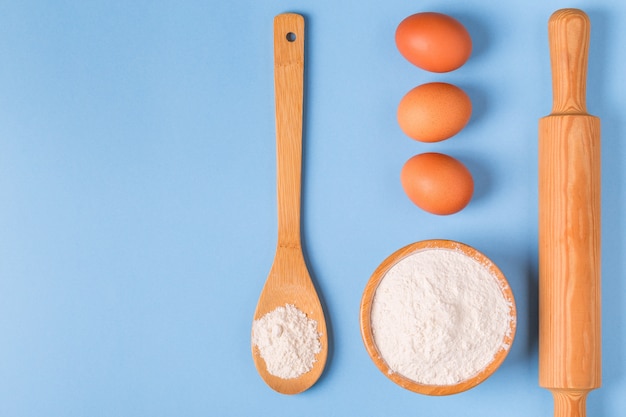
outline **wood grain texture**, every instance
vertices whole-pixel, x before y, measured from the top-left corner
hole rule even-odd
[[[276,17],[274,23],[274,76],[277,159],[278,235],[279,246],[300,247],[300,210],[301,188],[302,144],[304,81],[304,20],[302,16],[295,14],[283,14]]]
[[[264,361],[260,356],[258,348],[252,346],[252,353],[256,368],[263,379],[275,391],[285,394],[297,394],[311,387],[320,378],[325,366],[328,349],[328,339],[326,323],[321,303],[307,268],[301,244],[300,221],[302,151],[304,52],[304,20],[302,16],[288,13],[276,16],[274,22],[274,62],[276,115],[278,234],[276,254],[268,277],[261,293],[253,319],[258,319],[277,308],[286,304],[293,304],[310,318],[317,321],[322,351],[317,354],[313,369],[297,378],[291,379],[283,379],[269,374]]]
[[[589,390],[559,389],[552,389],[551,392],[552,392],[555,405],[555,410],[554,417],[584,417],[586,414],[586,398]]]
[[[590,30],[590,22],[587,15],[579,9],[568,8],[556,11],[551,17],[548,24],[550,55],[552,72],[553,102],[552,114],[586,114],[586,88],[587,66]]]
[[[585,12],[575,9],[562,9],[552,15],[549,22],[549,38],[553,83],[554,104],[551,114],[539,121],[539,336],[539,384],[553,392],[556,417],[585,416],[585,397],[589,391],[601,386],[601,347],[600,224],[601,218],[600,195],[600,119],[586,113],[585,94],[587,60],[590,24]]]

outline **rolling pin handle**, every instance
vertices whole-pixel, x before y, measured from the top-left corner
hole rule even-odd
[[[583,114],[587,113],[586,104],[586,83],[590,28],[590,22],[588,17],[582,10],[570,8],[558,10],[549,18],[548,31],[553,87],[553,103],[552,114]]]
[[[554,402],[554,417],[586,417],[586,398],[589,391],[587,390],[554,389],[552,391]]]

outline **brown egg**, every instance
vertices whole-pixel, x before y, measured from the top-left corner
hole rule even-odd
[[[406,194],[413,203],[427,212],[439,215],[447,215],[455,213],[461,210],[468,204],[472,197],[474,188],[473,178],[469,170],[458,160],[450,156],[439,153],[424,153],[412,157],[406,162],[401,171],[401,184]]]
[[[470,120],[472,109],[471,99],[461,88],[451,84],[439,82],[434,82],[421,85],[412,89],[401,99],[397,111],[397,119],[400,127],[405,134],[414,139],[423,142],[437,142],[450,138],[462,130]]]
[[[409,16],[400,23],[395,34],[395,40],[399,51],[408,61],[421,68],[429,71],[441,73],[455,70],[464,64],[471,55],[472,43],[470,35],[465,27],[457,20],[445,14],[432,12],[424,12]]]

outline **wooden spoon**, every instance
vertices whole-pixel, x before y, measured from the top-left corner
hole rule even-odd
[[[297,394],[311,387],[321,375],[325,366],[328,348],[327,328],[322,307],[305,262],[301,245],[300,228],[300,212],[302,145],[303,86],[304,72],[304,19],[300,15],[288,13],[276,16],[274,20],[274,68],[276,119],[278,220],[278,240],[276,253],[270,272],[259,299],[254,318],[259,319],[276,308],[291,304],[317,322],[320,337],[321,349],[311,370],[294,379],[283,379],[269,373],[257,347],[252,347],[253,358],[258,372],[267,384],[277,392],[285,394]]]

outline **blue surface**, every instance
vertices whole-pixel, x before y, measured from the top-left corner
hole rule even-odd
[[[0,416],[391,416],[420,415],[507,416],[552,415],[552,396],[537,385],[537,120],[551,111],[551,91],[546,22],[553,11],[562,7],[583,7],[592,20],[588,110],[603,119],[603,388],[588,396],[589,416],[626,416],[626,248],[626,163],[625,126],[626,4],[616,0],[576,1],[333,1],[58,1],[26,0],[0,3],[0,361]],[[362,346],[358,319],[361,294],[370,275],[384,258],[407,243],[430,238],[455,239],[478,248],[500,266],[514,290],[519,314],[517,338],[505,363],[491,378],[469,392],[447,397],[426,397],[399,388],[378,371]],[[271,391],[257,374],[250,353],[250,326],[257,299],[270,268],[276,242],[276,220],[272,18],[285,10],[303,13],[307,21],[305,154],[303,186],[303,235],[307,258],[327,310],[332,348],[325,373],[313,388],[293,397]],[[392,34],[406,15],[429,10],[447,13],[464,22],[474,39],[474,53],[466,65],[449,74],[431,74],[412,66],[396,51]],[[469,207],[455,215],[440,218],[421,211],[406,199],[399,182],[399,169],[410,156],[427,151],[445,152],[465,162],[474,174],[477,191]],[[398,101],[412,87],[430,81],[449,81],[467,90],[475,104],[471,123],[456,137],[438,144],[419,144],[402,135],[394,117]]]

